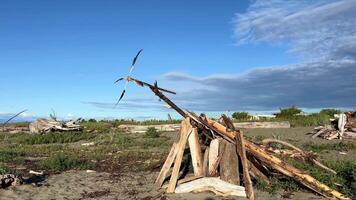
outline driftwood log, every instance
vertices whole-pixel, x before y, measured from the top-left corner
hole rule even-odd
[[[51,120],[40,118],[41,119],[37,119],[36,121],[29,124],[30,133],[36,134],[40,133],[46,133],[58,131],[62,132],[65,131],[79,131],[83,130],[83,127],[78,123],[80,119],[66,122],[62,122],[52,119]]]

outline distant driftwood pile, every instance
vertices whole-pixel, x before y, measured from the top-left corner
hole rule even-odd
[[[346,113],[339,114],[336,119],[332,119],[331,121],[331,125],[327,126],[328,127],[321,126],[314,128],[314,130],[312,138],[320,137],[326,139],[330,140],[335,139],[344,139],[342,138],[351,139],[356,139],[356,112],[344,112]]]
[[[36,134],[41,133],[46,133],[60,131],[58,132],[69,131],[79,131],[83,130],[83,127],[78,123],[80,119],[76,120],[72,120],[67,122],[64,122],[58,121],[54,119],[49,119],[51,120],[41,118],[39,119],[38,119],[34,122],[30,123],[29,127],[30,131],[30,133]]]

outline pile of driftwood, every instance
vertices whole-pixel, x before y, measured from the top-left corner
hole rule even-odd
[[[207,117],[203,114],[198,116],[191,112],[185,111],[180,108],[162,93],[168,90],[158,87],[156,82],[154,85],[146,83],[128,76],[125,80],[134,82],[141,86],[149,87],[151,91],[184,118],[181,124],[180,132],[169,153],[165,161],[155,182],[158,187],[165,188],[167,193],[194,192],[210,191],[218,195],[226,196],[230,195],[245,196],[250,199],[254,199],[253,183],[251,179],[258,179],[264,181],[269,184],[269,176],[281,175],[290,178],[321,195],[327,198],[334,199],[350,199],[339,192],[320,182],[305,172],[296,168],[289,164],[283,161],[280,157],[286,156],[298,158],[300,160],[310,162],[326,170],[333,171],[315,160],[315,154],[305,152],[283,141],[268,141],[264,140],[262,144],[256,144],[244,138],[242,131],[235,128],[231,120],[225,116],[222,116],[222,122],[215,121]],[[278,143],[289,148],[285,151],[271,147],[270,143]],[[187,175],[187,166],[190,161],[193,167],[194,175],[192,176]],[[187,156],[188,162],[184,158],[185,154],[191,154]]]
[[[246,196],[250,199],[254,199],[252,180],[261,180],[269,184],[269,177],[278,174],[283,175],[292,179],[325,197],[333,199],[348,199],[347,197],[315,179],[315,178],[285,162],[280,157],[289,157],[314,164],[318,166],[333,173],[337,173],[323,165],[315,159],[316,155],[311,152],[306,152],[290,144],[283,141],[270,139],[264,140],[259,145],[251,142],[244,138],[242,131],[235,129],[227,117],[222,124],[203,115],[198,117],[194,113],[186,112],[187,116],[181,124],[181,128],[179,137],[173,145],[161,170],[156,180],[156,185],[160,187],[165,188],[167,193],[196,192],[209,191],[222,196],[234,195],[239,196]],[[189,176],[184,172],[185,166],[188,162],[183,159],[185,153],[191,154],[188,158],[192,161],[194,176]],[[272,144],[278,144],[287,148],[277,148]],[[188,142],[188,149],[185,148]],[[168,183],[164,184],[166,180]]]
[[[83,130],[83,126],[79,125],[80,119],[68,121],[66,122],[59,121],[53,118],[49,119],[51,120],[41,118],[39,119],[36,120],[36,121],[29,124],[30,133],[36,134],[41,133],[39,134],[53,132],[60,131],[58,132],[69,131],[81,131]]]
[[[323,126],[315,127],[314,130],[312,137],[313,138],[319,137],[330,140],[335,139],[344,139],[342,138],[351,139],[356,139],[356,112],[346,112],[335,116],[337,117],[335,118],[337,119],[331,119],[331,125],[325,127]]]

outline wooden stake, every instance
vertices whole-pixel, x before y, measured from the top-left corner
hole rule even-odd
[[[181,125],[180,138],[177,147],[177,154],[174,162],[174,166],[172,170],[172,174],[170,180],[167,190],[167,193],[173,193],[175,189],[176,186],[179,173],[183,156],[184,151],[187,141],[189,135],[193,130],[193,129],[190,123],[190,118],[186,118],[186,119],[182,121]]]
[[[201,176],[204,174],[203,167],[203,159],[201,149],[201,147],[199,143],[198,132],[197,128],[193,128],[193,130],[189,136],[188,139],[189,146],[192,160],[192,163],[195,177],[196,176]]]

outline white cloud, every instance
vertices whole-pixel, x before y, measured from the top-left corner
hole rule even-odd
[[[312,59],[345,56],[350,56],[348,53],[355,55],[356,37],[356,27],[355,23],[356,13],[356,0],[333,1],[327,0],[320,0],[316,1],[302,0],[289,1],[283,0],[272,0],[270,1],[255,1],[248,9],[246,13],[237,14],[235,18],[235,35],[239,43],[260,42],[269,42],[278,43],[287,42],[290,46],[290,51],[296,53],[304,58]]]

